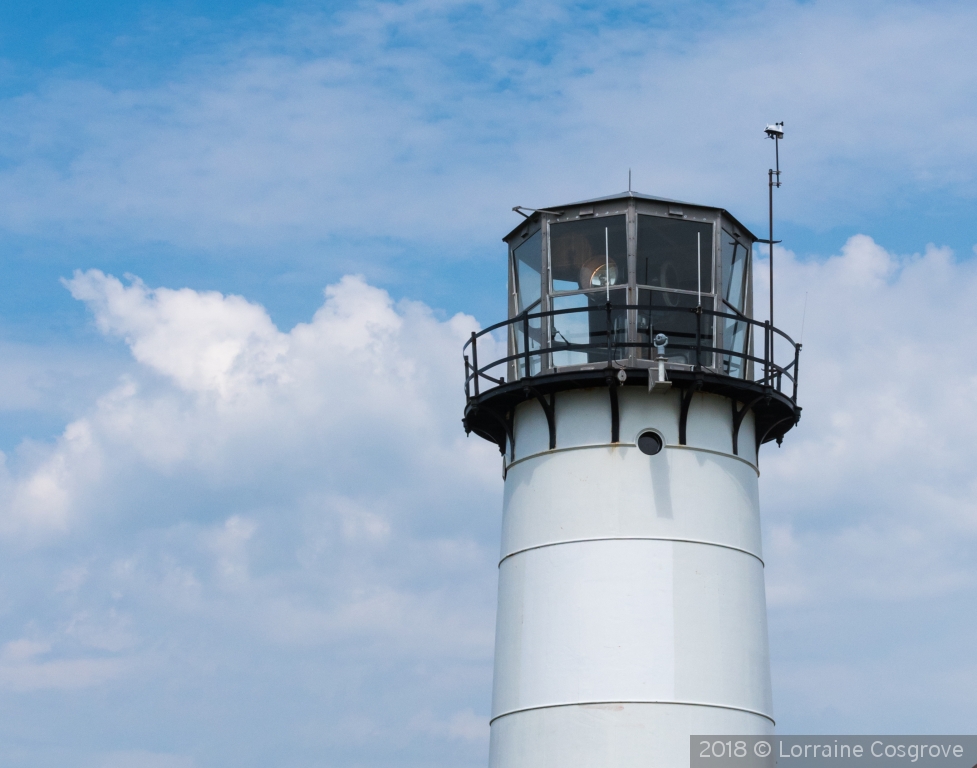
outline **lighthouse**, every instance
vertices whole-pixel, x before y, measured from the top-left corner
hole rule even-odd
[[[628,192],[544,209],[517,209],[525,218],[508,235],[508,318],[472,336],[465,347],[465,430],[498,445],[501,453],[504,493],[489,761],[491,768],[621,768],[689,766],[690,734],[772,734],[775,722],[772,706],[758,491],[758,446],[782,438],[801,418],[796,392],[800,346],[768,321],[753,318],[752,255],[758,238],[725,209]],[[504,356],[485,336],[506,343]]]

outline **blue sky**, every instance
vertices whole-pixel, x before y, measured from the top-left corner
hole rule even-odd
[[[778,211],[778,324],[804,337],[803,425],[780,448],[763,448],[761,466],[775,706],[781,732],[967,732],[977,720],[977,668],[972,653],[977,597],[977,488],[974,484],[977,360],[966,342],[976,329],[977,81],[971,55],[977,12],[964,2],[527,3],[523,2],[187,3],[8,4],[0,9],[0,451],[0,763],[29,766],[480,766],[486,759],[501,483],[496,452],[460,434],[460,340],[504,313],[504,235],[517,221],[512,205],[548,206],[626,189],[629,168],[638,191],[723,206],[762,233],[771,145],[761,137],[766,122],[786,121]]]

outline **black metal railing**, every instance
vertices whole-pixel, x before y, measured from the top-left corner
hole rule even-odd
[[[669,336],[668,350],[679,350],[692,353],[691,370],[718,373],[731,379],[750,380],[723,373],[703,364],[711,355],[742,360],[746,376],[747,363],[754,363],[763,375],[751,380],[788,397],[796,406],[800,345],[767,321],[755,321],[740,313],[730,313],[699,307],[652,306],[643,304],[608,304],[535,312],[525,312],[472,334],[464,346],[466,398],[480,396],[482,380],[490,382],[493,388],[506,384],[505,375],[498,377],[488,374],[494,369],[514,362],[519,380],[558,371],[547,363],[547,357],[563,352],[578,352],[601,356],[604,361],[621,361],[643,351],[647,352],[646,360],[650,360],[654,345],[651,334],[660,329],[648,328],[648,341],[617,340],[611,314],[625,311],[672,313],[687,317],[690,313],[695,316],[695,333],[676,332],[664,327]],[[545,344],[547,319],[562,315],[598,312],[606,313],[604,330],[590,333],[591,338],[605,336],[602,340],[575,344],[567,340]],[[522,349],[481,366],[478,357],[478,339],[502,328],[522,338]],[[703,328],[703,316],[748,325],[742,350],[714,347],[714,321],[708,320],[708,328]],[[762,357],[751,354],[750,340],[758,341],[762,332]],[[775,354],[775,340],[777,336],[785,342]],[[532,373],[534,357],[538,363],[539,373]],[[538,348],[530,349],[530,340],[537,340]],[[789,393],[784,391],[785,379],[789,384]],[[538,321],[538,327],[531,327],[531,321]],[[560,366],[561,372],[569,366]]]

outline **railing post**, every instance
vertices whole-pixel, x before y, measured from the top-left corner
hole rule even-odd
[[[769,386],[772,385],[772,379],[770,363],[770,325],[769,321],[764,321],[764,383]]]
[[[524,351],[524,376],[526,377],[530,376],[531,368],[530,370],[529,330],[528,309],[523,318]]]
[[[793,395],[792,400],[796,405],[797,399],[797,391],[799,380],[799,355],[802,345],[797,343],[795,346],[794,373],[793,384]]]
[[[478,397],[479,393],[479,380],[480,376],[478,367],[477,346],[477,334],[473,331],[471,334],[472,356],[472,363],[474,370],[474,384],[475,396]]]
[[[701,322],[702,310],[700,305],[695,309],[696,319],[696,366],[697,370],[701,370]]]
[[[468,354],[464,355],[465,367],[465,383],[466,401],[469,401],[471,399],[470,388],[470,364]]]
[[[753,345],[754,337],[753,331],[754,327],[752,323],[746,322],[746,334],[745,343],[743,349],[744,354],[751,355],[755,352]],[[743,378],[746,379],[755,375],[753,367],[754,363],[744,357],[743,361],[744,365]]]

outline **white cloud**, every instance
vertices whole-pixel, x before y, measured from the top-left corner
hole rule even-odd
[[[43,690],[66,690],[91,687],[103,684],[120,676],[125,670],[126,664],[124,660],[116,658],[57,658],[49,659],[39,658],[51,650],[51,644],[25,639],[7,642],[0,650],[0,688],[20,692]]]
[[[931,697],[927,674],[974,680],[967,644],[953,641],[974,631],[972,615],[964,608],[977,596],[977,568],[972,554],[977,543],[977,489],[972,468],[977,449],[977,403],[972,396],[977,377],[977,357],[967,340],[977,335],[977,315],[971,299],[977,289],[977,262],[956,260],[947,249],[930,246],[922,254],[896,255],[864,236],[854,236],[833,258],[803,261],[787,251],[776,254],[779,326],[798,329],[806,295],[807,301],[800,392],[803,414],[799,427],[787,436],[781,449],[767,447],[761,455],[761,489],[766,530],[767,578],[782,723],[793,729],[849,730],[965,728],[976,710],[977,701],[954,694],[953,705],[920,708],[917,701]],[[757,296],[766,295],[765,271],[758,268]],[[808,689],[820,679],[828,686],[813,698]],[[884,707],[871,691],[889,690]],[[915,671],[893,677],[897,668]]]
[[[276,329],[264,309],[236,296],[225,297],[219,293],[161,289],[150,291],[137,278],[129,288],[95,270],[87,273],[77,273],[72,281],[66,283],[74,298],[86,301],[93,310],[99,329],[104,333],[124,337],[137,361],[173,379],[182,390],[193,392],[214,392],[223,399],[232,399],[266,380],[279,384],[282,375],[276,364],[285,350],[286,337]]]
[[[418,302],[399,302],[354,276],[325,290],[325,302],[310,322],[279,332],[262,308],[239,297],[187,290],[151,289],[134,277],[127,284],[94,270],[66,282],[73,295],[86,302],[103,334],[124,339],[138,365],[48,446],[34,443],[6,474],[1,547],[40,566],[38,582],[8,609],[7,630],[51,636],[45,642],[11,639],[0,659],[0,686],[12,691],[93,687],[121,691],[165,680],[220,710],[237,706],[212,679],[219,669],[277,691],[283,674],[304,691],[306,654],[315,656],[316,718],[369,716],[375,737],[419,749],[444,739],[459,741],[461,763],[484,751],[484,739],[472,730],[476,706],[486,711],[493,638],[494,579],[501,486],[497,448],[466,437],[459,423],[464,402],[461,346],[477,323],[463,314],[443,321]],[[413,730],[391,702],[378,720],[366,680],[378,674],[386,681],[370,683],[430,708],[443,729]],[[350,684],[358,690],[344,706],[324,703]],[[326,727],[329,738],[350,749],[352,734]],[[418,671],[425,666],[450,671],[448,677]],[[264,681],[264,666],[278,658]]]
[[[477,714],[469,709],[453,713],[448,719],[443,720],[438,718],[430,711],[426,710],[415,715],[411,721],[411,725],[419,730],[427,732],[442,738],[446,737],[474,742],[480,745],[487,743],[489,732],[489,725],[486,718]]]
[[[73,494],[80,492],[79,483],[94,481],[101,473],[102,455],[95,449],[90,422],[82,418],[68,425],[59,441],[59,450],[44,456],[28,476],[16,482],[7,482],[2,490],[5,497],[6,514],[0,514],[0,531],[26,528],[64,531],[69,525]],[[44,455],[40,450],[34,450],[35,454]]]
[[[461,315],[441,323],[421,304],[405,302],[396,307],[385,293],[352,276],[326,290],[327,301],[311,321],[284,333],[274,327],[264,310],[237,297],[188,290],[149,289],[136,279],[128,286],[99,272],[79,273],[67,284],[75,297],[87,301],[102,332],[124,338],[136,360],[159,377],[129,377],[100,399],[94,411],[68,425],[55,450],[37,458],[34,469],[12,486],[7,525],[30,521],[37,526],[64,530],[102,478],[145,467],[169,473],[186,472],[244,488],[274,467],[289,476],[312,469],[358,493],[368,490],[371,476],[433,478],[447,471],[459,477],[495,478],[478,459],[489,449],[465,438],[456,425],[463,405],[460,348],[475,320]],[[371,511],[369,518],[345,511],[346,524],[378,535],[388,524]],[[361,450],[375,450],[373,461],[363,463]],[[301,479],[305,492],[321,485]]]
[[[25,601],[19,634],[8,641],[0,676],[8,690],[122,685],[167,675],[191,692],[227,663],[234,669],[271,657],[293,693],[313,685],[322,697],[353,685],[330,739],[359,755],[371,741],[413,745],[419,756],[436,744],[457,744],[460,764],[481,761],[490,669],[500,481],[495,447],[462,435],[460,348],[475,320],[462,316],[441,321],[422,304],[391,301],[387,294],[352,276],[330,287],[312,321],[280,332],[260,306],[220,294],[155,288],[92,271],[76,275],[67,286],[89,306],[102,333],[124,339],[139,365],[46,448],[37,445],[7,473],[6,550],[41,554],[53,546],[75,552],[42,578],[46,608],[39,616]],[[779,324],[794,330],[806,314],[800,392],[805,416],[780,449],[764,448],[761,461],[775,673],[782,723],[879,726],[906,716],[895,703],[887,706],[888,720],[852,714],[876,711],[856,691],[871,689],[887,666],[864,663],[871,647],[923,669],[933,640],[900,624],[900,615],[958,607],[977,591],[977,573],[971,555],[977,534],[977,488],[970,477],[977,409],[969,394],[977,377],[977,361],[962,342],[977,330],[969,299],[977,287],[977,266],[935,246],[920,254],[894,255],[866,236],[855,236],[826,261],[804,261],[787,251],[778,253]],[[820,669],[852,680],[837,711],[804,693]],[[874,625],[860,629],[865,644],[838,649],[832,622],[859,622],[864,614]],[[960,648],[943,639],[939,668],[973,676]],[[260,668],[247,672],[258,686],[286,684],[263,679]],[[371,702],[378,694],[391,698],[378,717]],[[230,700],[209,693],[210,706],[225,710]],[[757,296],[765,295],[765,269],[757,268]],[[970,631],[965,612],[952,621],[959,632]],[[960,692],[953,706],[965,715],[971,706]],[[796,625],[809,631],[784,646]],[[98,555],[88,549],[91,541],[106,541]],[[923,685],[918,674],[903,685]]]
[[[882,525],[892,535],[896,526],[905,525],[924,534],[921,539],[892,540],[878,548],[901,560],[900,547],[923,546],[936,535],[942,547],[957,537],[977,534],[977,504],[970,479],[970,457],[977,448],[977,408],[968,393],[977,376],[977,362],[966,341],[977,332],[977,315],[971,307],[971,294],[977,287],[977,263],[955,261],[949,251],[930,246],[925,253],[899,257],[885,251],[869,238],[859,235],[848,240],[840,255],[821,262],[800,263],[789,253],[780,257],[781,317],[796,326],[803,296],[808,295],[801,396],[805,411],[800,426],[781,451],[766,453],[765,477],[778,504],[795,510],[787,522],[819,532],[835,524],[855,538],[863,525]],[[930,566],[920,562],[921,571],[910,576],[920,587]],[[838,509],[843,494],[859,504],[853,509]],[[767,290],[761,281],[759,296]]]
[[[977,25],[977,12],[968,4],[753,3],[704,13],[688,7],[656,24],[639,23],[642,7],[571,10],[558,4],[412,3],[369,3],[328,15],[281,16],[269,31],[187,62],[160,86],[117,90],[91,81],[51,81],[40,92],[7,101],[9,166],[0,175],[0,213],[5,226],[19,232],[110,234],[196,247],[309,245],[328,237],[417,239],[440,244],[431,258],[451,258],[459,236],[486,243],[510,222],[498,200],[541,205],[624,188],[628,166],[634,168],[637,189],[716,202],[738,211],[761,210],[762,177],[769,151],[758,132],[775,115],[787,120],[785,212],[811,228],[849,222],[898,200],[943,189],[973,197],[976,116],[967,50]]]
[[[227,585],[246,584],[249,578],[249,569],[247,545],[257,530],[258,525],[235,514],[228,518],[220,529],[209,536],[209,543],[217,558],[217,569],[220,579]]]

